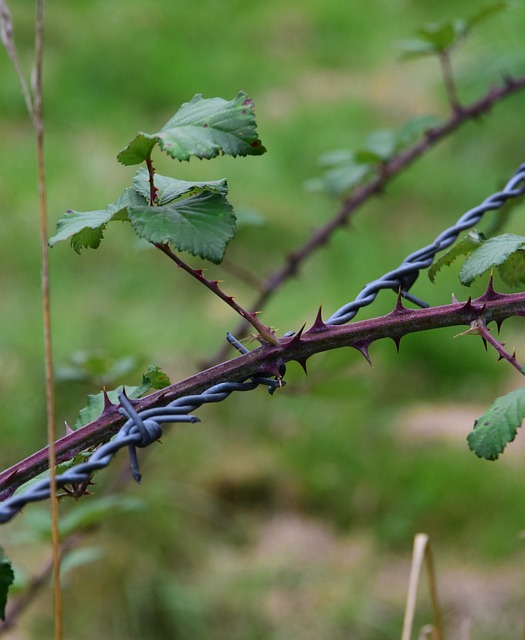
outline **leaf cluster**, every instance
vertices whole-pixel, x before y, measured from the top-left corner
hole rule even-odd
[[[476,278],[497,267],[502,280],[510,287],[519,287],[525,285],[525,237],[509,233],[496,236],[487,240],[483,234],[474,229],[465,236],[433,263],[428,272],[429,277],[434,283],[437,272],[444,266],[450,266],[457,258],[467,257],[459,273],[460,282],[466,286],[470,286]]]
[[[204,99],[199,93],[190,102],[183,104],[174,116],[156,133],[139,132],[117,156],[118,161],[128,167],[145,162],[148,168],[141,167],[135,173],[131,187],[126,188],[116,201],[99,210],[85,212],[69,210],[62,215],[57,224],[56,233],[49,241],[50,246],[67,239],[78,254],[84,248],[98,248],[108,224],[114,221],[130,222],[138,237],[154,244],[168,244],[177,249],[216,263],[221,262],[228,243],[236,233],[236,218],[232,207],[227,199],[228,189],[226,180],[203,182],[190,182],[156,174],[151,163],[151,153],[156,146],[170,157],[182,161],[195,157],[206,160],[221,154],[236,156],[261,155],[266,150],[258,138],[252,100],[241,91],[233,100],[227,101],[221,98]]]

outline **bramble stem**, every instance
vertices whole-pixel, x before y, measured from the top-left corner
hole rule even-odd
[[[505,350],[504,344],[495,339],[482,319],[478,319],[471,323],[471,328],[464,333],[466,334],[471,333],[480,336],[483,340],[491,345],[499,354],[499,360],[504,359],[506,360],[524,376],[523,366],[517,360],[514,353],[512,355]]]
[[[150,194],[149,202],[150,206],[154,206],[156,200],[157,194],[157,190],[154,183],[154,179],[155,169],[151,159],[151,155],[148,155],[145,160],[149,176]]]
[[[498,294],[487,299],[483,297],[466,303],[457,302],[447,305],[422,309],[397,309],[386,316],[353,322],[347,325],[333,326],[302,333],[300,337],[280,339],[277,347],[266,345],[189,377],[166,388],[135,401],[134,409],[138,412],[155,407],[164,406],[177,398],[200,393],[217,383],[244,380],[254,375],[274,374],[276,367],[293,360],[303,361],[315,354],[343,347],[353,347],[363,353],[363,346],[384,338],[392,338],[397,344],[403,336],[412,333],[453,326],[469,326],[481,317],[486,324],[492,321],[501,322],[510,316],[525,317],[525,292],[513,294]],[[89,424],[61,438],[56,444],[57,462],[69,460],[76,454],[108,441],[116,434],[125,420],[116,406],[107,408],[101,416]],[[44,448],[0,473],[0,501],[9,498],[16,489],[48,468],[47,448]]]
[[[257,319],[256,312],[248,312],[233,299],[222,291],[219,286],[219,281],[210,281],[204,275],[202,269],[195,270],[172,251],[168,244],[155,244],[155,246],[171,259],[181,268],[205,286],[239,314],[245,320],[251,324],[258,332],[257,338],[262,342],[268,343],[275,346],[279,344],[277,338],[272,330]]]

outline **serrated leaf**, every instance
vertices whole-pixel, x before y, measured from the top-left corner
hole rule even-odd
[[[137,386],[125,386],[126,395],[131,399],[138,399],[152,392],[166,387],[171,384],[167,375],[156,365],[150,365],[143,377],[141,384]],[[86,407],[81,409],[74,428],[77,429],[86,425],[100,417],[104,409],[104,393],[100,392],[96,394],[88,394],[87,403]],[[115,404],[119,402],[118,396],[124,387],[121,386],[117,388],[106,392],[111,402]]]
[[[436,275],[441,269],[444,266],[450,266],[459,256],[468,256],[482,244],[485,240],[484,236],[476,230],[472,230],[436,260],[432,264],[428,271],[428,276],[434,284]]]
[[[135,388],[134,397],[140,398],[156,390],[159,390],[168,387],[171,383],[169,378],[158,365],[150,365],[143,377],[142,383],[137,387]]]
[[[467,258],[459,274],[460,282],[466,286],[470,286],[475,278],[489,270],[504,263],[510,256],[517,251],[525,248],[525,237],[512,234],[504,234],[488,240]]]
[[[157,200],[159,205],[165,205],[182,196],[192,195],[206,190],[218,193],[224,196],[228,195],[228,186],[226,178],[217,181],[201,182],[195,182],[180,180],[155,173],[154,178],[154,185],[157,190]],[[150,198],[150,190],[149,173],[145,168],[141,167],[136,173],[133,180],[133,189],[147,200]]]
[[[510,287],[521,287],[525,286],[525,251],[520,250],[510,256],[503,264],[499,266],[498,271],[503,281]]]
[[[151,134],[140,132],[116,157],[122,164],[129,165],[138,164],[150,156],[152,150],[157,142],[161,149],[174,159],[189,160],[192,156],[209,159],[221,154],[235,156],[262,155],[266,150],[259,140],[256,128],[253,100],[241,91],[234,99],[229,102],[221,98],[204,99],[201,94],[195,95],[191,101],[183,104],[177,113],[156,133]]]
[[[57,242],[69,239],[73,249],[78,253],[84,248],[98,248],[103,237],[103,233],[109,221],[118,220],[124,221],[128,220],[127,209],[132,204],[143,204],[143,199],[132,189],[128,187],[115,203],[109,204],[105,209],[85,212],[70,210],[64,213],[57,222],[56,234],[48,240],[49,247],[53,247]]]
[[[11,563],[6,556],[2,548],[0,546],[0,619],[5,621],[5,611],[9,589],[14,581],[14,572]]]
[[[236,229],[235,218],[232,207],[224,197],[217,193],[205,191],[160,207],[130,207],[129,213],[130,220],[138,236],[156,244],[168,243],[180,251],[187,251],[196,256],[218,263],[222,260],[228,243],[235,234]]]
[[[467,436],[468,446],[477,456],[489,460],[496,460],[504,450],[507,444],[513,441],[525,415],[525,389],[519,389],[497,399],[491,407],[476,421],[474,429]]]

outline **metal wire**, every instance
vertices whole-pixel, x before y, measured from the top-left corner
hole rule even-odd
[[[271,394],[285,383],[280,379],[255,376],[242,381],[218,383],[198,395],[186,396],[175,400],[164,407],[158,407],[136,412],[124,392],[119,394],[120,407],[118,411],[128,419],[113,440],[99,447],[86,462],[78,464],[56,477],[57,488],[89,482],[93,473],[109,465],[116,452],[121,448],[128,447],[132,475],[137,482],[141,480],[136,449],[148,446],[162,437],[162,423],[195,423],[200,419],[190,414],[204,404],[220,402],[236,391],[248,391],[265,384]],[[393,289],[420,306],[429,306],[409,293],[421,270],[429,267],[437,253],[451,245],[461,232],[474,226],[487,211],[499,209],[507,200],[525,194],[525,165],[523,163],[502,191],[493,194],[480,205],[464,214],[457,223],[440,234],[433,243],[409,255],[398,268],[366,285],[355,300],[343,306],[325,322],[330,325],[339,325],[350,321],[357,313],[359,309],[372,303],[381,289]],[[46,478],[35,483],[24,491],[0,503],[0,524],[8,522],[29,503],[46,499],[50,496],[50,479]],[[227,340],[243,354],[249,350],[228,333]],[[284,366],[280,374],[285,372]]]
[[[324,322],[329,325],[338,325],[347,323],[354,317],[361,308],[372,303],[381,289],[390,289],[401,291],[402,296],[423,307],[429,306],[410,294],[409,290],[415,282],[421,270],[429,267],[432,263],[436,254],[450,246],[456,239],[460,233],[476,225],[487,211],[495,210],[501,207],[507,200],[523,195],[525,191],[525,164],[522,164],[511,179],[503,189],[487,198],[483,203],[467,212],[458,220],[456,224],[442,232],[431,244],[407,256],[398,268],[385,274],[381,277],[366,285],[354,300],[340,308]]]

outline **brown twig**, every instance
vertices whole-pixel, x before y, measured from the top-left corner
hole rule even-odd
[[[502,343],[495,339],[482,319],[477,319],[471,323],[470,329],[458,335],[465,335],[469,334],[478,335],[482,338],[485,343],[489,343],[497,352],[499,355],[498,361],[503,359],[507,361],[524,376],[523,366],[516,359],[515,353],[511,354],[505,350],[505,343]]]
[[[259,321],[257,317],[257,311],[249,312],[236,302],[233,297],[229,296],[222,291],[219,286],[219,281],[211,281],[206,278],[202,269],[195,270],[177,255],[172,250],[167,244],[155,244],[156,247],[166,255],[180,267],[215,294],[258,331],[257,338],[267,343],[277,346],[278,342],[273,331],[268,327]]]

